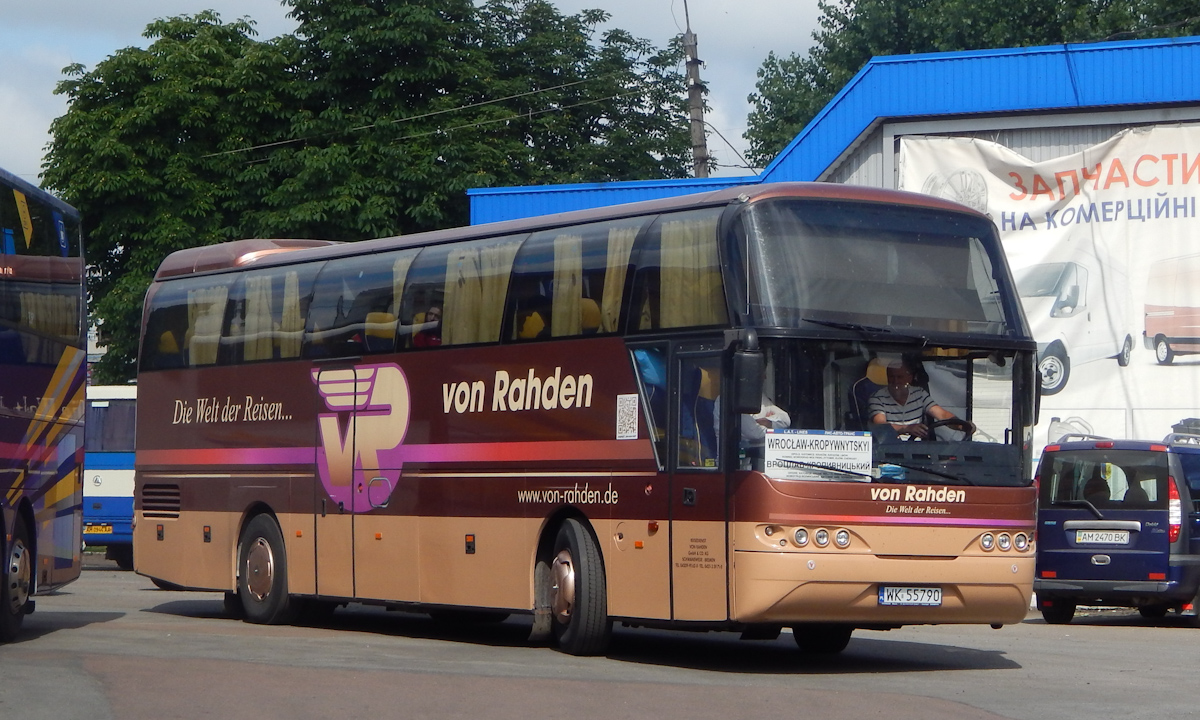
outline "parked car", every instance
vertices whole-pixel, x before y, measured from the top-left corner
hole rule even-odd
[[[1200,563],[1193,562],[1200,551],[1200,435],[1171,434],[1164,441],[1075,439],[1046,446],[1039,465],[1038,551],[1034,584],[1038,607],[1047,623],[1070,623],[1078,605],[1137,607],[1145,618],[1158,618],[1173,610],[1200,624],[1196,614],[1197,594],[1200,590]]]

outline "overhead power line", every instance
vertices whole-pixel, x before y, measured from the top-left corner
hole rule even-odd
[[[425,113],[417,115],[357,126],[343,130],[317,134],[313,135],[206,154],[200,157],[205,158],[236,154],[300,143],[332,136],[362,131],[388,125],[393,125],[495,104],[587,83],[607,79],[617,74],[612,74],[565,83],[555,86],[515,94],[503,97]],[[635,93],[626,93],[610,97],[564,107],[573,107],[622,97]],[[544,110],[511,116],[505,120],[528,115],[541,114],[548,111]],[[406,139],[432,134],[440,131],[433,131],[397,139]],[[485,121],[481,124],[490,124],[496,121]],[[470,127],[466,125],[459,127]]]

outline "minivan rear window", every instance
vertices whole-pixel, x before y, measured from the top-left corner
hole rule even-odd
[[[1043,459],[1040,475],[1040,499],[1043,506],[1069,504],[1084,500],[1099,508],[1127,509],[1165,507],[1167,493],[1168,453],[1138,450],[1094,449],[1048,453]]]

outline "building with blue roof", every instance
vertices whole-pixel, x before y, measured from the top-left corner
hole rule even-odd
[[[988,139],[1036,162],[1081,151],[1132,127],[1200,121],[1200,85],[1194,75],[1200,64],[1200,37],[1165,39],[881,57],[873,58],[773,161],[763,172],[755,176],[470,189],[471,223],[476,224],[720,189],[746,184],[786,181],[824,181],[897,188],[897,158],[901,137],[940,136]]]

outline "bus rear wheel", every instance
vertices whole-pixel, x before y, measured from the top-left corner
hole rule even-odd
[[[251,519],[244,529],[239,543],[238,592],[246,621],[257,624],[285,624],[292,620],[296,604],[289,599],[285,551],[282,534],[274,519],[268,515],[260,514]]]
[[[29,536],[23,519],[18,516],[14,524],[11,543],[6,550],[0,588],[0,642],[11,642],[16,639],[22,624],[32,584],[33,564],[30,551]]]
[[[846,648],[853,632],[853,626],[831,623],[809,624],[793,626],[792,630],[794,639],[797,645],[802,652],[813,654],[829,655],[838,654]]]
[[[595,655],[605,653],[611,636],[611,622],[607,615],[606,580],[598,546],[587,526],[573,518],[567,518],[557,534],[547,580],[550,584],[548,595],[554,632],[560,649],[572,655]]]

